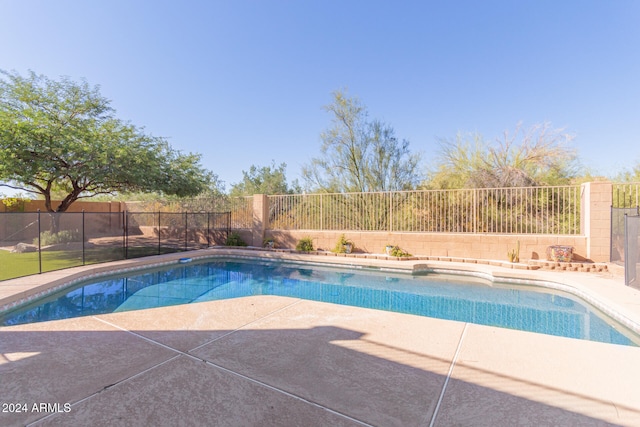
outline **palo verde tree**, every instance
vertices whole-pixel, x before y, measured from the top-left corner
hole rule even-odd
[[[575,224],[575,220],[567,220],[562,217],[557,217],[552,214],[576,201],[569,196],[565,201],[562,189],[534,193],[520,192],[505,192],[500,189],[507,187],[561,186],[570,184],[577,175],[578,169],[576,154],[569,144],[573,137],[560,129],[554,129],[546,122],[525,129],[519,124],[512,133],[507,132],[493,144],[486,142],[479,134],[459,135],[453,140],[441,140],[441,151],[437,160],[439,164],[425,184],[428,189],[483,188],[477,199],[457,200],[455,192],[438,192],[439,197],[449,204],[465,204],[461,211],[471,212],[474,206],[481,205],[487,219],[486,223],[477,225],[487,230],[512,221],[522,230],[533,231],[541,224],[553,224],[559,230],[567,230]],[[523,218],[535,218],[525,224]]]
[[[640,161],[630,170],[624,170],[616,175],[613,179],[614,181],[622,183],[640,183]]]
[[[578,169],[576,153],[569,145],[574,137],[560,129],[553,129],[549,123],[541,123],[524,129],[521,124],[517,125],[514,132],[505,131],[502,138],[492,144],[486,142],[480,134],[463,135],[459,134],[455,139],[440,139],[441,150],[437,159],[437,167],[432,172],[426,187],[439,189],[448,188],[477,188],[526,187],[544,185],[567,185],[577,176]]]
[[[320,157],[312,159],[310,163],[303,168],[302,174],[308,186],[314,189],[332,192],[364,192],[401,190],[414,188],[420,180],[419,167],[420,155],[411,153],[408,140],[398,140],[392,127],[378,120],[369,121],[367,111],[357,98],[351,98],[341,91],[335,91],[333,95],[333,102],[324,108],[332,115],[332,127],[321,134],[322,144]]]
[[[349,97],[341,91],[335,91],[333,95],[333,102],[324,109],[332,115],[332,126],[321,134],[322,144],[320,157],[314,158],[303,169],[302,174],[308,188],[332,193],[354,193],[352,194],[336,194],[325,198],[322,209],[313,206],[308,209],[330,212],[329,205],[342,212],[353,212],[348,216],[357,222],[348,226],[354,229],[373,230],[389,229],[391,218],[391,211],[396,210],[402,202],[402,197],[391,195],[393,191],[413,189],[420,181],[419,165],[421,156],[411,153],[408,140],[399,140],[396,136],[393,127],[378,120],[369,120],[367,111],[357,98]],[[375,195],[366,193],[379,192]]]
[[[44,197],[46,209],[51,212],[65,212],[77,199],[116,192],[159,192],[167,195],[188,196],[197,195],[207,188],[212,175],[199,165],[200,156],[196,154],[184,154],[171,148],[165,139],[145,134],[143,130],[116,118],[108,100],[99,94],[99,86],[91,87],[85,80],[79,83],[66,78],[56,81],[32,72],[26,77],[0,70],[0,181],[4,186]],[[52,206],[52,194],[63,194],[62,201],[56,206]]]

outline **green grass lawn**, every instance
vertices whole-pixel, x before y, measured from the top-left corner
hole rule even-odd
[[[39,261],[37,252],[23,253],[11,253],[0,249],[0,280],[4,280],[39,273]],[[83,265],[82,256],[82,251],[42,251],[42,272],[56,270]],[[93,248],[85,250],[85,264],[93,264],[124,259],[124,250],[120,247],[104,247],[100,248]],[[130,247],[128,250],[128,258],[134,258],[159,254],[157,247]],[[162,247],[160,253],[167,253],[176,252],[174,248]]]
[[[0,280],[5,280],[17,277],[39,273],[39,261],[37,252],[25,253],[12,253],[5,251],[0,251]],[[64,268],[81,265],[82,259],[79,264],[77,259],[61,257],[57,254],[50,256],[52,253],[47,254],[43,253],[43,271],[46,264],[49,270]]]

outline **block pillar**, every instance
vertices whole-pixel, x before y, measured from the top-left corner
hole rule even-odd
[[[253,197],[253,213],[252,246],[262,247],[263,241],[268,224],[268,216],[269,208],[267,195],[259,194],[255,194]]]
[[[612,196],[612,182],[590,182],[581,185],[582,198],[581,207],[581,232],[587,239],[587,249],[586,258],[596,262],[608,262],[610,259],[611,216]]]

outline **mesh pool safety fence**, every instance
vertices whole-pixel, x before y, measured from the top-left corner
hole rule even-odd
[[[625,231],[625,218],[628,216],[636,216],[640,215],[640,208],[636,207],[623,207],[625,208],[611,207],[611,236],[610,241],[611,245],[610,256],[610,262],[619,264],[620,265],[624,265],[625,261],[625,254],[624,245],[626,232]]]
[[[217,244],[224,244],[230,229],[230,212],[189,212],[175,213],[155,212],[151,213],[127,212],[102,213],[90,212],[6,212],[0,214],[0,281],[8,279],[65,268],[166,253],[200,249]]]
[[[610,262],[624,266],[625,276],[625,285],[640,288],[640,207],[611,207],[611,233]]]
[[[640,220],[640,216],[636,215],[634,216],[626,215],[625,220],[625,285],[640,289]]]

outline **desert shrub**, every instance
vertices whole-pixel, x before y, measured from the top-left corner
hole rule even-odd
[[[266,248],[274,248],[275,246],[275,240],[271,237],[265,237],[263,240],[263,247]]]
[[[313,243],[313,241],[311,237],[304,237],[297,242],[296,249],[298,251],[309,252],[314,250]]]
[[[391,256],[398,257],[408,257],[412,256],[411,254],[405,251],[401,248],[399,246],[395,246],[391,249],[390,254]]]
[[[226,246],[247,246],[247,243],[243,241],[239,233],[235,232],[232,232],[227,238],[226,242],[225,243]]]
[[[355,246],[351,240],[347,239],[346,238],[344,234],[342,234],[339,238],[332,252],[339,253],[349,253],[353,248]],[[349,245],[352,247],[349,249],[347,249],[347,245]]]
[[[81,236],[79,230],[63,230],[56,233],[49,231],[45,231],[40,233],[40,244],[44,246],[74,242],[77,242],[81,240]],[[38,245],[38,238],[35,238],[33,242],[34,245]]]

